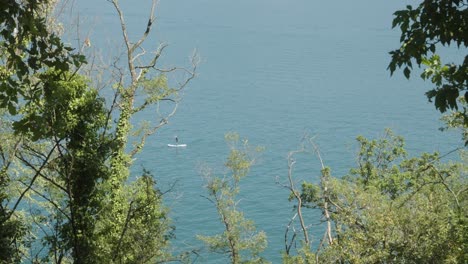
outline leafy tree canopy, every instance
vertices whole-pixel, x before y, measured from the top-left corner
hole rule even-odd
[[[359,150],[356,168],[351,169],[349,175],[342,178],[330,177],[327,185],[307,183],[303,185],[301,196],[304,207],[317,209],[323,212],[325,208],[324,201],[329,202],[329,209],[334,225],[332,233],[334,238],[332,243],[320,243],[316,256],[319,263],[463,263],[467,258],[468,227],[466,214],[467,208],[468,185],[466,175],[467,170],[466,163],[440,163],[441,156],[437,153],[425,153],[418,157],[407,157],[403,139],[394,135],[389,130],[383,139],[371,140],[358,136]]]
[[[263,150],[259,146],[252,152],[247,140],[242,140],[242,146],[238,146],[240,142],[238,133],[229,133],[224,137],[231,147],[230,153],[224,166],[230,171],[230,176],[226,176],[222,178],[213,176],[210,169],[205,170],[205,176],[208,180],[206,188],[207,188],[209,195],[208,199],[215,205],[221,222],[224,227],[224,233],[208,236],[199,235],[198,238],[207,244],[211,251],[223,254],[229,255],[232,264],[249,263],[270,263],[259,255],[267,247],[267,239],[266,234],[262,231],[258,232],[253,221],[245,218],[244,214],[238,208],[239,201],[236,198],[240,191],[239,183],[242,178],[246,177],[254,161],[253,153]]]
[[[65,71],[71,70],[72,66],[78,67],[85,62],[84,56],[72,53],[73,49],[65,45],[58,36],[49,30],[44,14],[47,10],[51,1],[26,0],[22,1],[0,1],[0,57],[3,61],[0,67],[0,107],[9,109],[10,114],[16,114],[18,101],[20,95],[25,96],[23,88],[33,84],[32,75],[46,68],[52,68],[56,70]]]
[[[133,114],[170,96],[177,91],[168,89],[164,74],[152,81],[146,74],[156,63],[162,49],[155,56],[151,66],[141,66],[137,75],[136,65],[129,63],[132,84],[127,87],[117,81],[113,104],[109,107],[94,86],[79,71],[85,60],[83,56],[75,53],[51,29],[55,26],[47,20],[47,15],[53,8],[56,1],[14,0],[0,2],[0,138],[2,142],[0,149],[0,263],[21,263],[28,260],[32,263],[152,263],[170,258],[168,247],[172,232],[166,208],[162,204],[162,194],[158,189],[152,175],[147,172],[135,179],[128,179],[130,175],[131,159],[142,147],[146,138],[167,122],[162,122],[150,131],[141,136],[137,150],[128,155],[126,147],[130,133],[130,119]],[[137,108],[132,105],[141,81],[147,96],[143,105]],[[130,61],[134,60],[130,40],[126,39]],[[115,115],[120,122],[114,125],[111,120]],[[121,14],[117,1],[113,1],[116,10]],[[151,29],[147,28],[139,46]],[[122,19],[122,30],[127,33]],[[22,208],[35,208],[28,212]],[[122,71],[120,81],[125,79]]]
[[[468,56],[466,50],[468,43],[468,0],[425,0],[415,8],[409,4],[404,10],[399,10],[394,13],[393,27],[399,27],[401,31],[400,48],[390,52],[392,58],[388,68],[392,74],[399,68],[403,68],[403,74],[409,79],[415,62],[418,67],[425,64],[426,68],[420,77],[431,81],[435,87],[426,93],[428,98],[441,113],[450,110],[455,110],[462,114],[464,127],[468,126],[468,117],[467,106],[456,101],[461,96],[468,102]],[[459,64],[455,62],[443,63],[441,58],[437,53],[438,48],[456,46],[461,53],[465,52],[465,56]]]

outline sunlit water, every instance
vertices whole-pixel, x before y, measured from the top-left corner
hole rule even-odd
[[[196,234],[213,234],[222,230],[213,205],[205,198],[204,181],[199,172],[202,166],[210,166],[222,176],[224,172],[223,163],[228,153],[223,134],[229,131],[236,131],[254,146],[259,145],[267,148],[242,184],[239,208],[263,230],[268,234],[269,247],[262,255],[275,263],[279,263],[284,244],[284,230],[292,214],[292,204],[288,202],[288,191],[276,182],[285,183],[287,174],[287,152],[298,148],[304,133],[315,137],[315,142],[319,145],[325,164],[331,167],[334,176],[342,176],[353,166],[356,149],[354,138],[360,134],[370,137],[379,137],[387,126],[406,138],[410,153],[415,154],[425,151],[446,152],[461,144],[457,134],[439,133],[439,114],[423,95],[432,85],[420,81],[417,76],[408,81],[398,74],[391,78],[386,68],[390,59],[388,52],[398,47],[399,33],[391,30],[392,12],[414,1],[324,1],[296,0],[290,1],[268,0],[166,0],[160,2],[156,34],[150,38],[146,48],[154,48],[162,41],[170,43],[163,61],[165,66],[188,65],[188,57],[195,48],[202,58],[197,77],[188,87],[176,116],[147,143],[144,151],[138,158],[133,172],[137,176],[143,166],[152,172],[164,190],[175,184],[174,190],[166,196],[166,204],[170,206],[177,237],[173,242],[177,252],[203,248],[202,243],[195,238]],[[112,54],[115,47],[122,46],[117,17],[108,1],[78,1],[83,30],[89,34],[93,47],[103,50],[103,54]],[[150,1],[121,1],[131,36],[139,36],[145,29]],[[297,180],[317,181],[320,167],[313,153],[299,156],[295,176]],[[202,250],[197,261],[201,263],[224,263],[222,257]],[[176,134],[181,142],[189,145],[186,149],[167,149],[167,143],[173,143]],[[323,228],[312,226],[311,233],[315,242],[321,237]],[[320,221],[320,214],[307,214],[307,222],[314,225]],[[142,119],[150,119],[155,115],[149,114]]]

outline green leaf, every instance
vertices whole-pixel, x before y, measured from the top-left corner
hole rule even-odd
[[[393,19],[392,26],[392,28],[394,28],[400,23],[401,19],[399,17],[395,17],[397,18]]]
[[[450,108],[453,109],[458,110],[457,99],[459,96],[459,91],[456,89],[449,89],[447,92],[447,102]]]
[[[16,107],[12,104],[14,103],[9,102],[8,105],[8,112],[12,115],[16,115],[17,113]]]
[[[407,67],[406,66],[403,72],[405,77],[408,79],[410,78],[410,72],[411,72],[409,68]]]
[[[446,111],[446,97],[445,93],[438,91],[435,97],[435,103],[436,109],[440,109],[438,110],[443,113],[444,112]]]

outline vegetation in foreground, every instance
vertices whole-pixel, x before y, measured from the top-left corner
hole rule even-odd
[[[107,74],[112,77],[110,84],[99,88],[98,76],[90,75],[103,69],[87,62],[93,55],[83,50],[91,44],[86,38],[80,50],[75,50],[63,43],[59,35],[60,27],[53,19],[55,1],[1,1],[0,4],[0,199],[0,263],[161,263],[175,261],[190,261],[190,255],[173,256],[169,242],[173,235],[173,228],[153,176],[147,170],[138,176],[132,170],[132,158],[141,152],[147,138],[161,128],[176,111],[180,93],[195,74],[197,62],[193,56],[191,68],[160,69],[157,64],[167,45],[162,45],[153,53],[145,52],[142,45],[152,30],[157,0],[152,2],[149,20],[141,37],[135,41],[129,39],[123,13],[117,0],[108,1],[120,20],[125,56],[115,61]],[[374,140],[358,137],[357,166],[344,176],[335,177],[321,159],[319,151],[311,140],[306,139],[302,148],[289,154],[289,173],[286,178],[294,214],[288,226],[283,257],[284,263],[464,263],[468,258],[467,197],[468,193],[466,152],[460,151],[461,161],[457,163],[444,163],[439,153],[425,153],[417,157],[407,157],[403,139],[386,130],[384,138]],[[390,73],[403,67],[403,74],[409,79],[414,65],[426,65],[421,77],[431,81],[435,87],[426,94],[440,112],[452,111],[444,119],[448,128],[458,128],[467,143],[468,55],[459,63],[442,64],[436,48],[449,45],[467,48],[467,30],[466,1],[424,1],[420,5],[396,12],[393,26],[401,29],[401,48],[391,52]],[[261,253],[266,247],[266,233],[257,230],[253,222],[245,218],[238,205],[239,181],[246,176],[254,160],[253,151],[245,144],[240,144],[238,135],[231,134],[226,137],[231,149],[226,165],[231,174],[219,178],[207,173],[207,191],[225,231],[213,236],[198,236],[211,250],[229,258],[232,263],[266,263]],[[298,187],[293,170],[295,163],[294,156],[313,152],[323,164],[317,182],[302,182]],[[158,114],[158,121],[132,125],[132,117],[143,111],[151,111]],[[317,210],[322,214],[321,225],[310,225],[313,220],[304,218],[303,210]],[[311,226],[323,230],[324,235],[316,247],[309,235]],[[170,77],[176,71],[180,71],[186,79],[173,86]],[[111,94],[113,98],[104,98],[103,94]]]

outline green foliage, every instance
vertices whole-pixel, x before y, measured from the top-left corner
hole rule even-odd
[[[113,154],[122,150],[122,145],[116,144],[116,136],[108,131],[108,111],[104,106],[104,101],[81,75],[60,71],[48,70],[36,75],[35,86],[22,90],[26,100],[19,111],[20,117],[12,124],[16,134],[31,141],[21,155],[22,166],[32,167],[25,182],[31,182],[31,190],[38,195],[30,195],[25,191],[25,196],[35,208],[41,208],[42,212],[36,215],[30,215],[40,230],[44,230],[42,242],[47,248],[48,254],[42,254],[41,261],[48,262],[72,261],[76,263],[102,263],[112,261],[116,263],[145,263],[168,258],[166,250],[172,229],[169,225],[166,210],[162,205],[161,197],[148,173],[135,183],[126,182],[130,163],[124,159],[111,159]],[[46,158],[41,144],[52,147],[51,156]],[[17,255],[19,251],[11,247],[12,252]],[[122,152],[121,158],[129,156]],[[41,168],[34,166],[38,161]],[[17,222],[3,222],[11,225]]]
[[[68,136],[78,127],[83,125],[92,126],[95,131],[98,127],[102,127],[106,117],[103,106],[103,100],[99,98],[95,89],[89,89],[87,81],[81,76],[68,73],[58,73],[54,71],[48,71],[38,75],[39,82],[35,89],[40,91],[34,92],[39,95],[35,98],[29,98],[24,107],[19,110],[23,117],[12,124],[17,133],[26,134],[30,135],[34,141],[41,139],[53,137],[64,138]]]
[[[169,244],[169,239],[173,237],[172,230],[167,214],[167,209],[162,204],[162,196],[158,189],[155,188],[155,182],[152,176],[146,170],[143,175],[134,182],[127,190],[128,207],[126,207],[127,213],[123,228],[118,228],[121,232],[115,251],[117,253],[113,257],[113,263],[153,263],[156,261],[161,261],[170,257],[166,250]]]
[[[89,86],[85,78],[67,73],[58,74],[52,71],[41,74],[47,85],[42,90],[42,95],[35,101],[26,103],[21,110],[22,118],[15,122],[13,127],[17,135],[29,141],[26,148],[21,148],[20,162],[17,166],[30,168],[23,171],[24,181],[31,182],[31,190],[26,189],[24,198],[28,200],[32,207],[39,209],[37,213],[28,216],[44,234],[41,235],[47,254],[41,253],[40,261],[47,262],[73,261],[75,263],[150,263],[170,258],[167,251],[173,228],[169,224],[167,210],[162,204],[162,198],[151,175],[147,172],[135,182],[124,180],[120,171],[115,174],[109,161],[118,148],[114,142],[116,136],[106,131],[108,112],[96,90]],[[123,173],[129,173],[128,162],[116,160]],[[45,156],[48,147],[52,149],[50,158]],[[42,164],[40,168],[34,164]],[[35,196],[28,193],[33,191]]]
[[[362,137],[358,137],[359,146],[358,167],[351,170],[349,175],[341,179],[331,178],[328,184],[331,217],[334,223],[334,239],[333,243],[321,249],[318,259],[323,263],[461,263],[467,259],[467,230],[468,188],[466,163],[454,164],[442,164],[438,153],[423,154],[419,157],[407,158],[403,140],[387,131],[386,136],[379,140],[368,140]],[[322,209],[315,186],[303,185],[302,196],[308,198],[306,206]]]
[[[468,55],[465,55],[463,62],[459,64],[452,63],[442,64],[440,57],[436,54],[437,48],[441,46],[456,46],[461,51],[468,46],[468,31],[467,0],[454,0],[442,1],[424,0],[416,9],[409,5],[405,9],[394,13],[393,27],[399,27],[401,31],[401,48],[390,52],[392,59],[388,67],[392,75],[397,68],[404,68],[403,72],[406,78],[410,77],[414,61],[419,67],[422,63],[426,68],[420,77],[431,81],[436,86],[426,93],[429,100],[434,100],[434,106],[442,113],[449,109],[458,111],[463,117],[463,126],[468,127],[468,115],[466,106],[457,104],[457,98],[461,96],[468,100]]]
[[[145,97],[144,103],[140,106],[135,108],[134,112],[138,112],[142,110],[146,107],[153,104],[160,102],[162,100],[166,99],[171,96],[177,95],[177,90],[169,87],[167,81],[167,75],[160,75],[153,78],[144,77],[139,81],[139,85],[140,85]]]
[[[131,79],[129,85],[116,84],[116,101],[108,110],[96,89],[90,86],[88,80],[75,72],[85,61],[83,56],[74,53],[48,28],[44,15],[49,1],[0,1],[0,57],[3,63],[0,67],[0,142],[0,263],[22,263],[27,257],[37,262],[76,263],[151,263],[168,261],[171,257],[167,250],[173,231],[168,215],[168,209],[162,205],[162,195],[149,171],[134,180],[130,179],[133,155],[139,152],[148,136],[167,121],[142,128],[135,152],[128,152],[127,143],[132,130],[131,119],[136,113],[162,101],[173,101],[186,82],[177,89],[170,88],[165,73],[150,77],[149,69],[154,68],[163,48],[157,52],[150,65],[134,65],[136,45],[127,45]],[[326,221],[333,220],[333,237],[328,244],[322,243],[315,255],[311,252],[310,243],[303,243],[296,256],[283,255],[284,263],[309,263],[317,261],[324,263],[460,263],[468,259],[467,184],[467,164],[442,164],[437,153],[408,158],[404,148],[404,140],[388,131],[382,140],[369,140],[359,136],[358,166],[343,178],[333,178],[328,168],[322,167],[321,183],[302,182],[300,196],[293,192],[290,198],[301,200],[297,208],[309,208],[327,212]],[[466,49],[467,31],[466,1],[425,1],[415,9],[408,5],[406,10],[396,11],[393,27],[399,26],[402,32],[400,49],[391,52],[392,58],[389,68],[392,74],[397,68],[403,68],[403,74],[409,79],[414,63],[427,66],[421,77],[430,81],[436,86],[426,94],[440,112],[453,110],[452,114],[446,117],[447,127],[460,127],[466,131],[468,120],[466,103],[467,99],[468,55],[461,64],[443,64],[436,52],[437,46],[455,44]],[[241,141],[238,134],[230,133],[225,136],[231,150],[225,166],[230,173],[221,178],[206,174],[209,198],[215,206],[224,231],[212,236],[197,236],[214,252],[228,255],[233,263],[267,263],[260,255],[267,245],[266,234],[256,229],[254,222],[246,218],[238,207],[239,182],[247,176],[254,161],[254,154],[262,149],[251,150],[246,140]],[[44,246],[28,256],[25,249],[35,250],[33,243]],[[118,120],[115,125],[108,119],[112,116]],[[30,211],[19,209],[28,204]],[[136,100],[142,92],[144,100]]]
[[[307,182],[303,182],[301,185],[301,192],[300,197],[303,203],[302,206],[312,208],[314,208],[314,205],[318,205],[322,204],[321,199],[321,197],[322,193],[319,185]],[[290,195],[289,201],[290,200],[291,201],[294,197],[294,195]]]
[[[363,185],[380,184],[374,187],[381,189],[383,193],[387,194],[392,197],[394,197],[400,193],[402,186],[407,180],[406,177],[409,175],[399,175],[399,168],[395,165],[396,161],[400,161],[406,157],[406,152],[404,148],[404,141],[402,137],[396,136],[391,131],[387,129],[383,138],[376,140],[368,140],[360,135],[357,140],[360,145],[360,149],[358,155],[358,168],[350,170],[351,179],[357,179]],[[358,175],[360,177],[354,177]]]
[[[115,100],[108,110],[100,94],[79,72],[80,67],[86,62],[84,56],[74,53],[53,31],[54,25],[49,25],[45,14],[53,8],[54,1],[0,1],[0,112],[0,138],[2,142],[0,149],[0,263],[24,262],[27,258],[30,262],[79,263],[152,263],[169,259],[168,248],[173,229],[170,224],[166,209],[162,204],[162,196],[148,171],[136,180],[129,179],[132,156],[141,149],[147,136],[152,134],[161,124],[144,129],[136,152],[128,153],[127,144],[131,129],[131,118],[137,112],[177,94],[179,90],[168,88],[166,76],[157,71],[157,76],[153,78],[148,77],[149,70],[154,68],[162,48],[151,62],[152,66],[134,65],[136,44],[128,51],[131,82],[127,87],[119,82]],[[144,100],[142,105],[136,108],[134,104],[138,89],[143,92]],[[117,116],[117,125],[110,121]],[[113,2],[120,14],[118,3]],[[31,255],[25,254],[26,247]]]
[[[106,162],[111,152],[111,138],[102,134],[102,129],[105,125],[107,113],[102,100],[98,95],[95,89],[91,88],[83,77],[66,72],[47,71],[38,76],[42,80],[37,87],[39,96],[26,102],[20,110],[21,118],[13,123],[14,134],[23,139],[23,145],[18,145],[18,152],[14,157],[15,167],[10,168],[10,173],[19,168],[24,176],[15,179],[25,185],[18,189],[22,194],[17,200],[27,199],[32,207],[42,212],[28,214],[35,226],[44,232],[41,236],[42,242],[47,248],[48,253],[41,256],[42,261],[73,259],[78,263],[91,263],[96,255],[93,239],[96,217],[103,204],[98,199],[97,183],[110,178]],[[48,223],[54,223],[52,228]]]
[[[310,251],[310,247],[309,249],[306,245],[302,245],[304,246],[299,250],[297,255],[291,255],[283,253],[282,258],[282,263],[285,264],[305,264],[316,263],[316,255]]]
[[[0,1],[0,56],[5,60],[5,64],[1,66],[0,83],[0,107],[9,109],[10,114],[16,114],[17,105],[24,94],[23,88],[33,85],[34,80],[33,76],[37,73],[49,68],[66,72],[78,67],[85,62],[84,56],[72,53],[72,48],[64,45],[58,36],[48,30],[44,12],[48,7],[49,1],[25,0],[27,1]]]
[[[24,242],[22,241],[26,235],[28,231],[26,226],[21,218],[17,219],[17,217],[6,219],[10,212],[5,210],[2,210],[0,218],[0,263],[4,264],[13,263],[21,263],[23,255],[22,247],[19,251],[22,246]]]
[[[217,178],[207,173],[208,182],[206,187],[208,191],[210,200],[215,205],[221,221],[224,227],[224,233],[211,236],[205,236],[199,235],[197,237],[208,245],[211,251],[229,255],[232,264],[247,263],[266,263],[268,262],[258,255],[267,247],[266,233],[262,232],[257,232],[253,221],[245,219],[244,214],[238,210],[236,197],[239,192],[239,183],[242,178],[246,176],[254,160],[251,156],[251,152],[246,139],[242,143],[242,150],[238,149],[239,138],[238,134],[232,133],[228,133],[225,138],[231,148],[230,154],[225,165],[230,170],[230,177]]]
[[[445,127],[440,128],[440,130],[445,131],[445,130],[456,129],[461,130],[462,138],[465,142],[465,146],[468,141],[468,126],[465,126],[464,121],[465,123],[465,118],[464,113],[462,113],[458,111],[452,111],[448,114],[445,115],[440,119],[446,124]],[[467,102],[465,98],[459,98],[459,104],[463,105],[464,108],[468,107],[468,106]]]
[[[11,123],[5,116],[4,111],[0,109],[0,190],[0,263],[20,263],[25,252],[24,251],[26,244],[26,237],[29,232],[28,227],[22,214],[14,214],[13,210],[8,206],[13,198],[14,188],[14,181],[13,177],[9,172],[14,165],[14,161],[17,150],[20,143],[20,139],[14,136],[13,132],[11,129]]]

